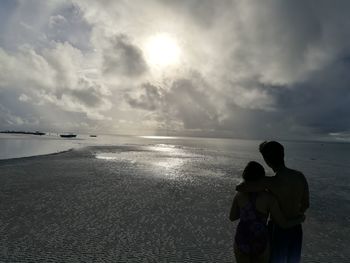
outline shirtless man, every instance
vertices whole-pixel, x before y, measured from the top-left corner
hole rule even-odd
[[[287,168],[284,162],[284,148],[280,143],[273,141],[268,142],[264,142],[260,145],[259,149],[267,165],[273,169],[275,176],[271,177],[267,177],[257,182],[245,182],[237,186],[236,190],[240,192],[254,192],[265,189],[271,192],[276,198],[284,215],[287,220],[292,220],[305,213],[309,206],[309,192],[307,180],[301,172]],[[271,245],[272,249],[270,262],[275,263],[287,262],[290,263],[298,263],[301,259],[302,235],[302,227],[300,223],[289,228],[285,229],[280,226],[276,222],[270,221],[269,225],[271,233]]]

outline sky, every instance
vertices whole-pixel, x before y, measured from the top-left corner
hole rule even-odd
[[[35,130],[61,132],[196,136],[273,139],[350,139],[350,1],[346,0],[163,0],[0,0],[0,130]]]

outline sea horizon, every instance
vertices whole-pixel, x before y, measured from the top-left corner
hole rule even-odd
[[[112,145],[116,146],[121,144],[130,143],[140,143],[143,138],[145,143],[149,140],[169,140],[169,141],[182,139],[185,140],[231,140],[254,141],[258,142],[257,145],[265,140],[253,138],[252,139],[246,138],[220,137],[194,136],[178,136],[156,135],[139,135],[117,134],[108,133],[104,134],[98,134],[97,137],[90,137],[91,133],[87,133],[77,134],[77,138],[59,138],[61,133],[51,132],[42,136],[25,134],[12,134],[0,133],[0,160],[17,158],[30,157],[57,153],[89,146],[106,145]],[[281,139],[280,142],[301,143],[313,143],[348,144],[350,141],[344,140],[296,139]]]

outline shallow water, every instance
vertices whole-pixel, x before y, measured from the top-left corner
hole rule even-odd
[[[350,241],[350,144],[336,143],[304,142],[283,142],[286,154],[286,162],[288,166],[304,173],[309,183],[311,206],[307,214],[307,220],[304,225],[304,244],[303,257],[305,262],[346,262],[350,257]],[[219,180],[229,180],[235,183],[240,181],[240,174],[248,161],[255,160],[263,164],[268,174],[273,172],[266,166],[257,149],[259,142],[255,141],[238,140],[202,139],[184,140],[180,138],[169,140],[153,140],[143,145],[135,145],[127,149],[122,148],[118,150],[97,152],[95,157],[115,165],[127,162],[131,163],[141,171],[148,170],[150,176],[160,177],[169,180],[192,180],[196,181],[196,177],[215,177]]]
[[[57,136],[39,136],[35,135],[5,134],[0,134],[0,159],[6,159],[26,157],[32,156],[49,154],[56,153],[68,150],[74,148],[78,147],[77,140],[71,140],[63,139]]]

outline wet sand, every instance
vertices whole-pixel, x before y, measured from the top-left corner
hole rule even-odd
[[[187,262],[228,262],[232,259],[231,244],[231,234],[232,226],[226,218],[232,194],[228,192],[230,181],[218,182],[208,177],[197,180],[194,175],[183,180],[169,180],[155,177],[146,170],[137,172],[138,167],[130,163],[117,164],[94,158],[94,149],[73,151],[60,154],[4,161],[0,162],[1,237],[0,246],[0,260],[7,262]]]
[[[95,153],[101,151],[115,151],[114,147],[92,147],[53,155],[0,161],[0,262],[234,262],[232,248],[232,239],[235,225],[228,220],[228,214],[236,181],[229,177],[199,176],[195,174],[178,175],[172,179],[154,176],[152,169],[132,162],[114,162],[95,158]],[[304,262],[347,262],[344,254],[319,249],[325,242],[313,240],[313,237],[322,238],[322,228],[311,219],[306,236],[308,243],[304,250]],[[345,249],[341,243],[340,251]],[[131,148],[125,147],[124,152]]]

